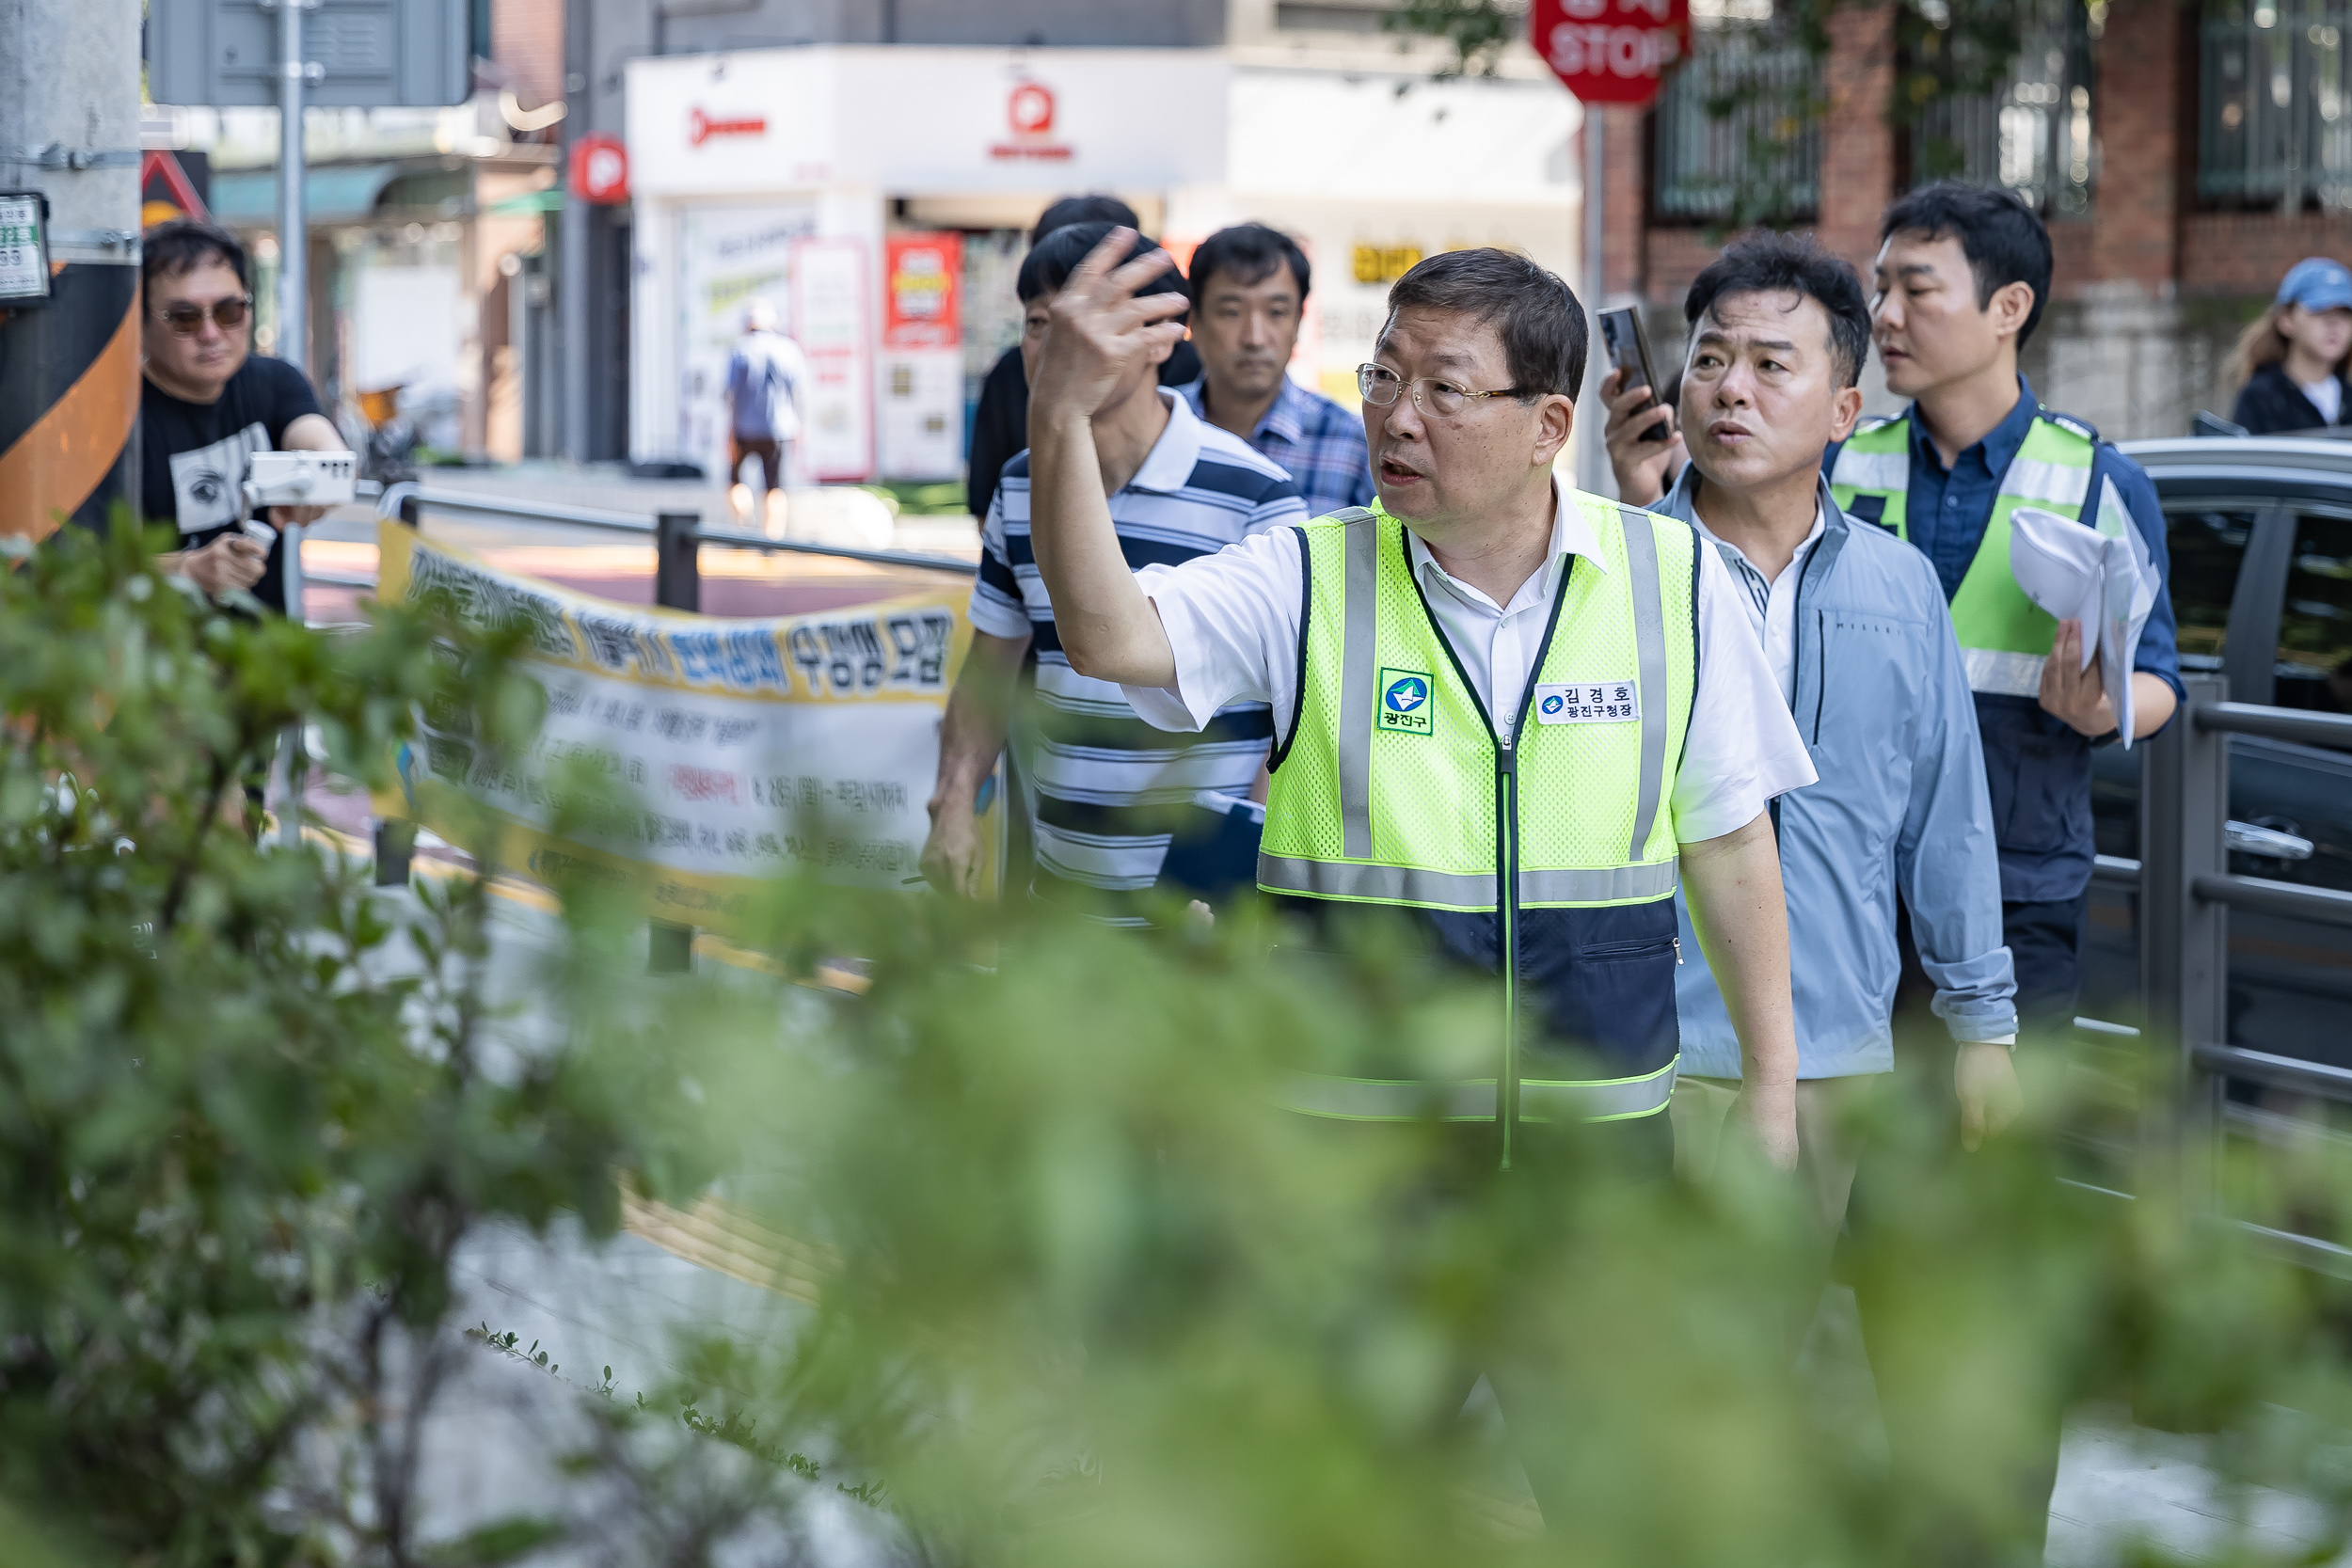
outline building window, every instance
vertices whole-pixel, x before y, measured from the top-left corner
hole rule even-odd
[[[2102,0],[2033,0],[2021,46],[2000,90],[1990,94],[1951,94],[1931,100],[1910,128],[1912,182],[1915,185],[1941,179],[2012,188],[2047,219],[2087,216],[2097,168],[2092,135],[2094,87],[2090,44],[2106,8]]]
[[[1799,45],[1780,41],[1771,24],[1770,4],[1694,0],[1693,57],[1666,79],[1653,120],[1652,213],[1663,222],[1786,222],[1809,220],[1818,212],[1820,131],[1818,114],[1819,67]]]
[[[2291,0],[2207,0],[2201,19],[2198,194],[2203,205],[2299,212],[2311,207],[2338,211],[2352,205],[2352,127],[2344,100],[2343,40],[2352,23],[2344,0],[2300,3]]]

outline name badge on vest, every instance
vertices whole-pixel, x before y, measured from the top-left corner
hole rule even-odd
[[[1631,679],[1604,682],[1558,684],[1538,684],[1534,689],[1534,710],[1537,722],[1549,725],[1634,721],[1640,718],[1638,684]]]

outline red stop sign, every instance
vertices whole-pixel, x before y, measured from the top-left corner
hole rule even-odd
[[[1534,0],[1530,8],[1531,43],[1559,79],[1582,103],[1645,106],[1657,95],[1665,71],[1690,53],[1689,0]]]

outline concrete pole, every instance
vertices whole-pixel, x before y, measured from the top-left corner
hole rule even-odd
[[[1603,433],[1605,417],[1598,386],[1608,368],[1597,318],[1604,302],[1605,272],[1604,266],[1606,171],[1603,140],[1603,113],[1598,105],[1581,104],[1583,154],[1582,215],[1583,301],[1589,321],[1586,374],[1579,400],[1576,436],[1577,483],[1586,493],[1613,497],[1617,490],[1607,462]]]
[[[136,444],[132,438],[140,388],[138,137],[140,0],[0,0],[0,190],[40,192],[47,197],[52,293],[46,302],[0,310],[0,533],[42,539],[67,518],[103,526],[117,506],[137,507]]]
[[[308,230],[306,209],[305,89],[309,70],[304,45],[303,12],[314,0],[277,0],[280,121],[278,215],[278,356],[309,374]],[[296,723],[280,739],[279,841],[294,847],[301,843],[304,781],[308,763],[305,725]],[[300,527],[287,527],[278,544],[285,614],[299,626],[305,621]]]
[[[278,214],[279,264],[278,356],[308,374],[310,363],[307,214],[305,206],[307,169],[303,136],[305,92],[309,70],[304,44],[303,13],[315,0],[278,0],[280,129]],[[288,529],[281,546],[281,568],[286,615],[299,625],[305,616],[299,529]]]
[[[591,453],[588,346],[590,314],[589,287],[590,211],[588,202],[570,176],[569,152],[576,140],[591,130],[589,111],[593,63],[588,36],[590,6],[583,0],[566,0],[564,54],[566,67],[564,136],[566,157],[564,189],[559,233],[559,338],[562,410],[562,454],[572,463],[586,462]]]

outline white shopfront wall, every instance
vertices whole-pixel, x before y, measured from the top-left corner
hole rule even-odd
[[[1069,192],[1116,191],[1143,205],[1155,197],[1174,245],[1242,218],[1271,222],[1302,237],[1315,261],[1314,313],[1295,374],[1340,394],[1375,331],[1385,277],[1406,257],[1465,245],[1505,244],[1574,278],[1579,233],[1575,102],[1550,83],[1453,83],[1234,69],[1220,51],[803,47],[634,60],[628,68],[628,146],[636,214],[631,405],[631,455],[723,466],[723,367],[749,298],[771,297],[814,362],[800,465],[803,481],[864,479],[893,467],[876,436],[906,421],[877,416],[894,388],[961,401],[959,377],[892,363],[878,348],[884,236],[897,200],[917,210],[973,202],[1029,210]]]

